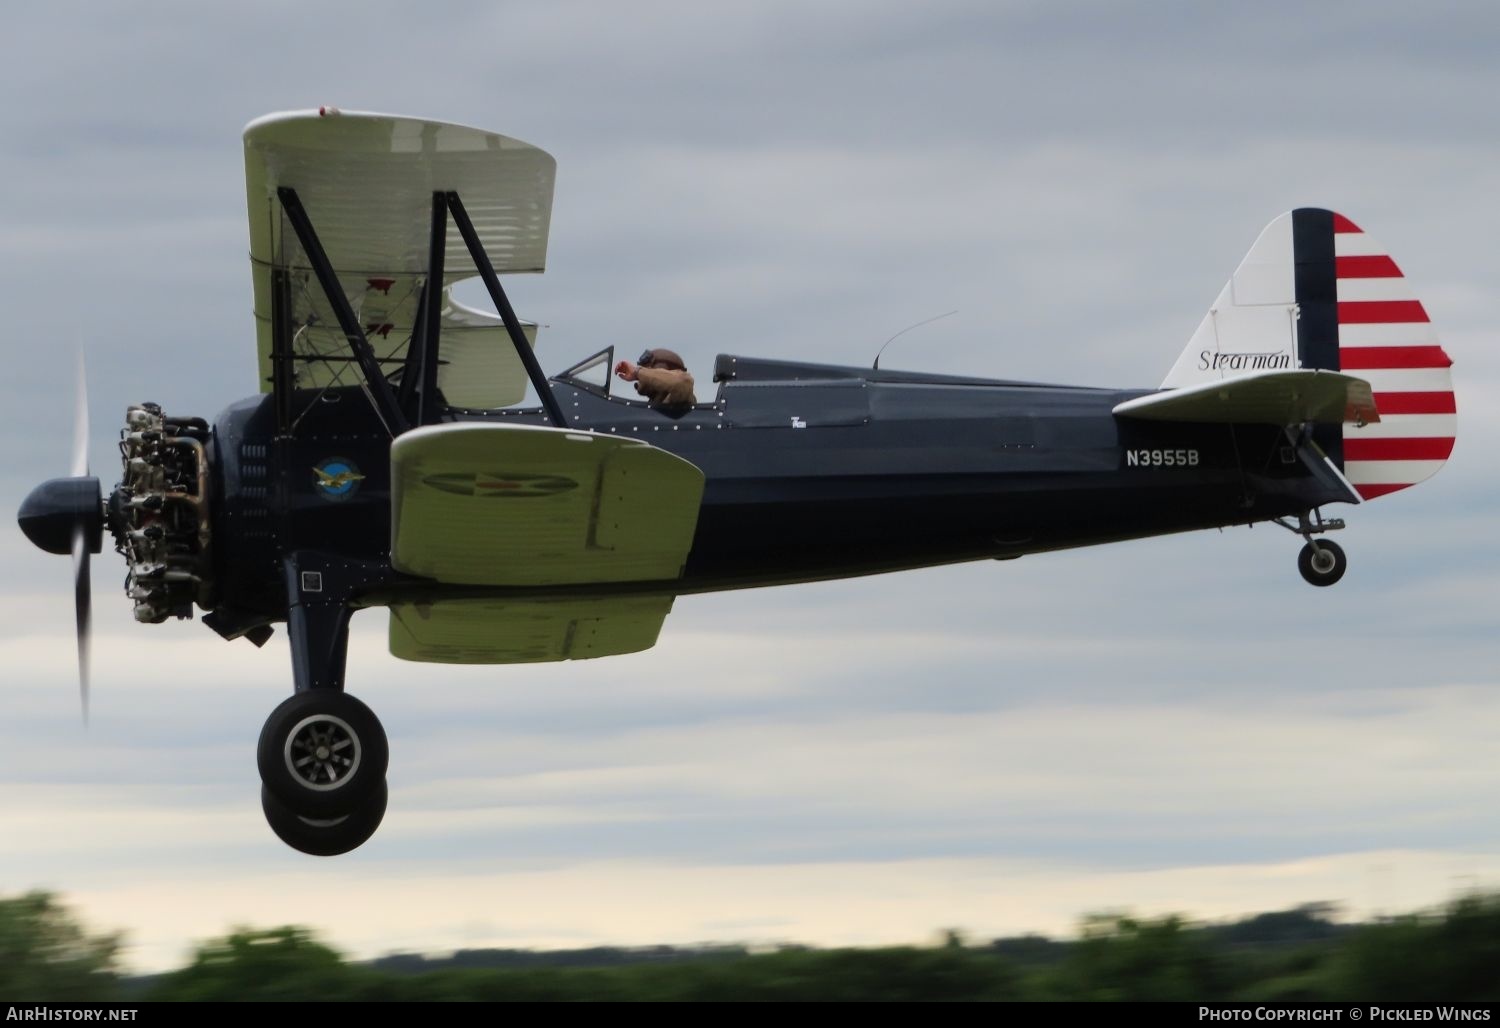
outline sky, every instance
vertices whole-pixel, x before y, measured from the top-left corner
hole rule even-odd
[[[1156,386],[1262,225],[1292,206],[1332,206],[1365,227],[1398,260],[1454,360],[1461,432],[1450,465],[1424,485],[1344,512],[1350,571],[1334,589],[1312,590],[1295,573],[1298,539],[1270,525],[849,581],[679,599],[653,651],[595,661],[485,669],[407,664],[388,656],[381,612],[356,617],[347,680],[391,736],[390,809],[374,839],[331,861],[291,852],[263,824],[253,753],[262,720],[291,689],[284,632],[260,651],[191,623],[134,625],[114,554],[96,556],[92,723],[79,725],[67,563],[0,532],[0,893],[54,888],[95,928],[127,931],[130,967],[163,969],[232,925],[310,924],[347,953],[697,942],[926,943],[950,927],[979,939],[1028,931],[1069,934],[1086,914],[1113,909],[1214,918],[1330,900],[1352,917],[1413,909],[1500,882],[1496,589],[1500,360],[1491,341],[1500,208],[1493,200],[1500,16],[1489,3],[1337,3],[747,2],[323,3],[15,4],[0,42],[0,287],[7,451],[0,491],[12,511],[36,481],[68,473],[74,353],[88,359],[93,468],[110,484],[124,406],[150,398],[172,413],[209,416],[256,389],[241,128],[263,113],[329,104],[476,124],[544,147],[559,161],[547,273],[508,282],[518,313],[542,323],[539,358],[553,372],[606,345],[675,348],[703,378],[717,352],[866,366],[884,341],[916,321],[957,310],[892,342],[882,366],[1115,387]]]

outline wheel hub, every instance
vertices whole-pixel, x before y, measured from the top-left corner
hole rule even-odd
[[[347,722],[333,715],[314,715],[303,719],[288,733],[283,753],[288,771],[302,786],[317,791],[329,791],[339,788],[357,772],[362,756],[362,748],[357,734]]]

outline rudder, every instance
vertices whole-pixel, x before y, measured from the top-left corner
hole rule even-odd
[[[1456,439],[1456,403],[1450,370],[1452,362],[1439,343],[1427,313],[1389,253],[1349,219],[1333,212],[1298,210],[1293,218],[1327,215],[1330,223],[1325,229],[1318,218],[1305,232],[1331,235],[1336,290],[1337,354],[1340,369],[1370,381],[1381,423],[1343,429],[1344,474],[1366,500],[1419,483],[1437,472],[1450,456]]]
[[[1426,312],[1390,255],[1348,218],[1327,209],[1300,208],[1277,217],[1263,231],[1204,318],[1162,386],[1180,388],[1267,370],[1314,367],[1344,372],[1370,381],[1380,422],[1319,428],[1317,439],[1365,500],[1423,482],[1441,467],[1452,451],[1456,434],[1456,405],[1451,379],[1451,361],[1438,342]]]

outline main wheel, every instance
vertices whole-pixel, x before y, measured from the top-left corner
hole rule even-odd
[[[1347,557],[1340,546],[1330,541],[1322,541],[1315,544],[1309,542],[1300,551],[1298,561],[1299,571],[1305,580],[1315,586],[1331,586],[1341,579],[1347,568]]]
[[[261,796],[263,811],[270,828],[284,843],[301,852],[317,856],[336,856],[353,850],[368,840],[380,825],[387,807],[388,789],[383,779],[372,794],[354,811],[341,817],[321,819],[300,816],[282,802],[263,784]]]
[[[259,770],[265,787],[292,811],[303,817],[320,818],[338,817],[354,812],[383,785],[388,762],[388,745],[382,726],[367,706],[352,696],[336,690],[312,690],[291,696],[273,711],[260,734],[257,757]]]

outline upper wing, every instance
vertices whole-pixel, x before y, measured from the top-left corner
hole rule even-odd
[[[252,122],[244,132],[247,198],[260,372],[263,388],[270,388],[274,270],[288,273],[286,327],[298,357],[297,386],[315,388],[337,381],[351,353],[294,233],[286,226],[276,192],[279,187],[295,188],[383,368],[394,369],[405,356],[425,278],[433,191],[458,191],[498,274],[544,270],[556,163],[549,154],[524,142],[466,126],[361,112],[325,113],[310,111],[270,115]],[[455,406],[493,407],[515,402],[523,395],[527,378],[498,318],[457,305],[445,287],[475,274],[469,251],[451,223],[445,247],[443,350],[437,385]]]
[[[1116,415],[1152,420],[1227,423],[1263,423],[1285,426],[1309,422],[1336,424],[1347,422],[1370,424],[1380,421],[1368,381],[1331,371],[1306,369],[1254,373],[1231,379],[1163,391],[1122,402],[1112,409]]]

